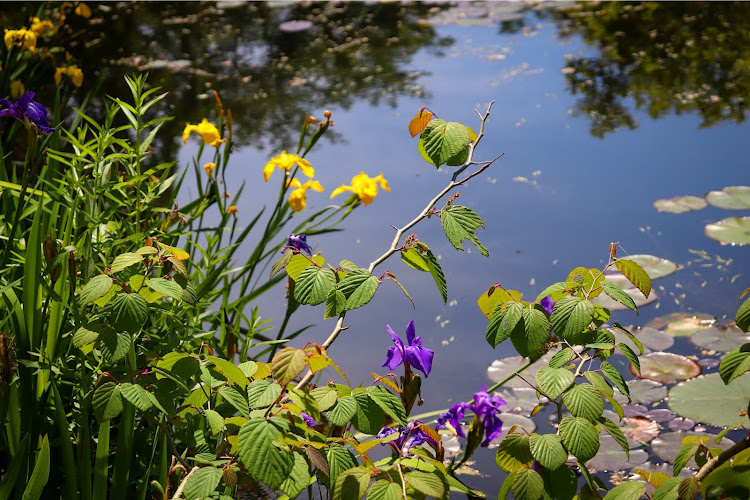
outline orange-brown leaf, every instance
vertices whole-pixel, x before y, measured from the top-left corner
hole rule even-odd
[[[421,109],[409,123],[409,131],[412,137],[419,135],[426,127],[433,117],[433,114],[425,109]]]

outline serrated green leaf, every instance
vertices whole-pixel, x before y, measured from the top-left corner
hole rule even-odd
[[[556,303],[550,318],[553,330],[564,339],[572,339],[586,329],[592,321],[594,317],[594,305],[590,302],[580,297],[572,296],[568,296],[561,299]]]
[[[335,443],[328,448],[326,456],[329,468],[329,484],[337,485],[338,483],[337,478],[346,471],[357,467],[358,465],[357,461],[348,449],[342,445]],[[337,493],[334,489],[334,495]]]
[[[167,280],[163,278],[151,278],[146,281],[146,285],[151,289],[172,298],[176,300],[182,300],[184,292],[183,288],[174,280]]]
[[[572,500],[576,494],[578,480],[577,482],[576,474],[566,464],[549,472],[549,481],[548,485],[550,486],[555,498],[562,500]]]
[[[575,351],[569,347],[565,347],[559,351],[550,359],[549,364],[549,368],[560,368],[568,364],[576,355]]]
[[[515,500],[538,500],[542,496],[544,489],[544,482],[539,473],[532,469],[525,468],[516,472],[513,483],[512,488]]]
[[[629,402],[631,401],[629,389],[624,379],[615,367],[606,361],[601,363],[601,367],[600,368],[603,374],[607,376],[613,383],[621,393],[627,397]]]
[[[362,269],[358,269],[347,274],[337,285],[337,289],[343,293],[346,298],[346,309],[350,310],[358,308],[368,303],[374,295],[379,285],[379,281],[377,277],[373,276],[366,270]]]
[[[604,498],[607,500],[640,500],[646,490],[646,484],[639,481],[628,481],[620,484],[616,486],[607,493]]]
[[[402,485],[396,482],[390,480],[382,479],[374,482],[370,488],[367,496],[368,500],[402,500]]]
[[[72,343],[77,349],[96,341],[100,334],[98,325],[94,324],[86,324],[78,329],[73,336]]]
[[[193,472],[188,479],[184,489],[185,499],[190,500],[207,499],[211,493],[215,491],[221,481],[222,475],[222,470],[214,467],[203,467],[198,470]]]
[[[486,331],[486,338],[489,344],[495,347],[509,338],[514,330],[524,331],[523,314],[523,305],[518,302],[509,302],[505,308],[498,306],[489,321]]]
[[[614,300],[624,305],[630,309],[638,313],[637,307],[633,299],[621,288],[615,284],[604,280],[601,284],[605,293]]]
[[[87,283],[81,291],[78,299],[81,307],[85,306],[106,295],[110,290],[113,284],[113,281],[111,277],[105,274],[101,274],[94,277]]]
[[[333,491],[333,500],[340,500],[361,499],[365,494],[370,485],[371,473],[367,467],[361,466],[352,468],[343,472],[337,477]]]
[[[92,403],[96,417],[101,422],[113,419],[122,412],[123,405],[120,393],[120,387],[116,384],[112,382],[105,382],[97,387],[94,392],[92,398]]]
[[[560,423],[559,428],[559,433],[562,439],[562,442],[566,449],[575,456],[582,462],[586,462],[595,456],[599,448],[599,433],[596,427],[588,419],[577,417],[564,417]]]
[[[401,399],[390,392],[385,388],[381,386],[372,386],[367,389],[367,393],[374,402],[388,415],[396,422],[400,424],[401,426],[406,427],[407,423],[406,418],[406,413]]]
[[[568,457],[568,453],[563,447],[560,436],[555,434],[539,434],[533,433],[530,437],[530,450],[535,459],[544,467],[551,470],[555,469],[563,465],[566,461]]]
[[[287,449],[273,445],[288,432],[288,424],[282,419],[275,417],[268,420],[261,418],[251,419],[242,426],[238,434],[239,454],[244,465],[255,479],[262,481],[272,489],[278,489],[291,472],[295,462],[294,453]]]
[[[408,266],[414,269],[425,272],[430,272],[429,266],[426,258],[422,254],[414,248],[409,248],[411,249],[401,251],[401,260]]]
[[[440,215],[443,229],[451,244],[458,250],[463,250],[462,242],[465,240],[471,241],[480,251],[482,255],[489,256],[489,252],[479,241],[475,234],[476,229],[485,227],[481,218],[472,210],[466,207],[458,205],[452,205],[441,211]]]
[[[224,375],[232,384],[236,384],[245,389],[247,385],[247,378],[244,372],[232,362],[225,359],[212,356],[208,356],[206,359],[214,364],[216,369]]]
[[[316,255],[311,258],[301,254],[295,254],[286,266],[287,273],[292,280],[296,281],[304,270],[316,264],[321,267],[324,263],[322,256]]]
[[[428,247],[421,243],[417,243],[414,248],[419,250],[427,264],[428,269],[440,292],[444,302],[447,303],[447,286],[445,277],[441,267],[437,259]]]
[[[740,307],[737,312],[735,318],[735,322],[739,328],[745,332],[750,332],[750,296]]]
[[[593,422],[597,421],[602,415],[604,408],[603,398],[599,391],[590,384],[584,383],[573,386],[561,395],[563,403],[574,417],[581,417]]]
[[[651,290],[651,280],[647,273],[634,261],[623,259],[618,259],[615,263],[618,270],[637,288],[642,292],[645,297],[649,297]]]
[[[701,487],[696,478],[694,477],[688,477],[682,479],[679,485],[678,490],[678,498],[681,500],[695,500],[700,492]]]
[[[680,473],[687,463],[695,454],[699,450],[701,446],[701,441],[696,441],[694,442],[690,442],[684,445],[678,453],[675,458],[673,464],[673,475],[676,476]]]
[[[325,411],[332,407],[336,402],[338,398],[337,390],[329,386],[322,386],[314,389],[309,393],[313,397],[317,404],[319,411]]]
[[[280,486],[280,489],[290,498],[295,498],[307,488],[310,483],[311,477],[309,471],[309,465],[303,456],[299,453],[294,453],[294,464],[290,473]]]
[[[209,409],[205,409],[204,413],[212,435],[215,436],[224,429],[224,418],[217,411]]]
[[[534,302],[539,303],[546,297],[552,295],[556,293],[567,293],[567,282],[557,282],[545,288],[537,297]],[[555,298],[553,295],[553,301]]]
[[[357,404],[356,412],[351,419],[352,423],[357,430],[363,433],[373,435],[377,434],[383,427],[385,422],[385,413],[375,401],[366,393],[358,393],[353,396]],[[345,398],[340,398],[338,405]]]
[[[614,322],[612,326],[619,331],[625,334],[638,348],[641,355],[644,353],[644,349],[642,343],[629,331],[616,322]]]
[[[522,356],[530,358],[532,361],[537,359],[545,353],[545,349],[551,333],[551,326],[546,314],[541,306],[535,304],[522,308],[522,323],[523,329],[515,328],[511,331],[511,341],[516,349]]]
[[[306,365],[306,355],[303,350],[291,347],[286,347],[277,353],[273,358],[271,365],[271,369],[275,378],[283,388],[292,380],[300,374]]]
[[[270,280],[283,269],[285,269],[290,262],[294,254],[293,249],[287,249],[282,255],[272,266],[270,274],[269,279]]]
[[[324,314],[324,319],[326,319],[339,316],[346,308],[346,296],[340,291],[336,289],[332,289],[329,293],[326,299],[326,302]]]
[[[122,397],[123,397],[141,411],[148,411],[153,405],[148,392],[145,388],[139,385],[130,383],[123,383],[120,388]]]
[[[679,496],[679,486],[682,480],[680,477],[673,477],[668,479],[657,488],[653,493],[651,497],[652,500],[677,500]],[[635,498],[635,496],[626,498]],[[622,500],[626,500],[625,496]]]
[[[116,296],[111,304],[110,321],[117,330],[133,333],[137,333],[142,327],[148,317],[148,305],[145,299],[140,295],[133,293],[129,294],[125,293],[121,293]]]
[[[606,381],[603,377],[596,372],[592,371],[583,372],[585,377],[599,392],[612,396],[614,392],[612,388]]]
[[[110,267],[111,272],[114,273],[121,271],[135,264],[137,264],[143,261],[144,256],[138,253],[133,253],[129,252],[117,256],[112,263]]]
[[[415,470],[410,472],[405,475],[406,482],[415,490],[421,494],[439,499],[444,498],[448,487],[445,477],[437,470],[430,472]]]
[[[530,449],[530,441],[529,436],[521,433],[511,433],[501,442],[496,453],[495,461],[500,468],[509,473],[515,472],[531,465],[534,459]]]
[[[219,388],[219,394],[231,405],[240,412],[243,417],[250,418],[250,413],[248,403],[242,394],[233,387],[227,386],[223,386]]]
[[[630,458],[629,449],[629,445],[627,439],[618,425],[613,421],[604,417],[599,418],[599,422],[602,426],[615,440],[621,446],[629,460]]]
[[[720,364],[719,369],[719,373],[725,384],[728,384],[741,375],[750,371],[750,342],[734,349],[725,355]]]
[[[465,149],[470,141],[470,136],[465,126],[457,122],[448,122],[438,119],[432,119],[428,124],[420,136],[418,147],[429,162],[438,167],[455,157]]]
[[[276,383],[270,383],[266,380],[255,380],[247,386],[248,402],[249,406],[254,409],[261,408],[265,408],[271,405],[281,393],[282,389],[280,385]]]
[[[315,266],[311,266],[303,270],[296,281],[294,292],[294,298],[302,304],[313,305],[317,305],[325,301],[329,292],[336,286],[336,278],[334,272],[330,269]]]
[[[638,357],[627,344],[622,343],[615,346],[620,349],[623,354],[635,367],[638,373],[640,374],[640,363]]]
[[[343,396],[345,397],[340,397],[334,406],[326,412],[326,416],[333,425],[340,426],[345,426],[357,412],[357,402],[353,396]]]
[[[574,383],[575,378],[573,373],[568,370],[560,368],[552,368],[543,366],[536,372],[536,380],[539,387],[544,394],[553,400],[555,400],[567,389]]]
[[[111,363],[115,363],[125,357],[132,343],[132,336],[126,331],[120,331],[108,330],[99,336],[99,347],[105,360]]]

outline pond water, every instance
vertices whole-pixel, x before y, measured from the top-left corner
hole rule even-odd
[[[187,165],[198,147],[193,141],[182,147],[182,126],[210,115],[213,105],[209,92],[217,89],[234,116],[237,147],[226,175],[230,192],[242,182],[248,183],[238,204],[240,223],[271,202],[276,193],[262,182],[262,167],[270,157],[296,146],[296,126],[306,110],[319,117],[328,108],[333,114],[335,133],[308,156],[327,193],[362,170],[373,176],[381,171],[392,187],[346,220],[345,231],[310,239],[313,246],[333,262],[346,258],[364,267],[390,245],[393,229],[411,220],[449,179],[450,168],[438,171],[423,161],[407,131],[408,120],[424,105],[443,118],[478,128],[477,114],[494,102],[477,158],[483,160],[506,154],[487,171],[461,190],[461,201],[483,217],[488,227],[476,234],[491,253],[486,259],[471,245],[459,253],[448,243],[437,220],[426,221],[415,230],[439,257],[448,281],[448,305],[444,305],[429,275],[412,271],[395,258],[378,269],[392,271],[411,293],[415,309],[397,287],[384,282],[370,305],[346,315],[349,327],[329,352],[353,382],[371,380],[371,372],[379,371],[391,341],[384,329],[386,323],[401,332],[412,318],[426,346],[435,350],[433,371],[423,385],[424,412],[444,408],[491,383],[486,370],[494,360],[515,354],[508,343],[491,350],[485,339],[486,321],[475,302],[495,281],[532,297],[577,266],[598,267],[606,263],[609,242],[620,242],[618,256],[647,253],[679,263],[682,269],[653,283],[660,298],[639,313],[615,312],[611,319],[623,324],[644,325],[653,318],[675,312],[706,313],[727,322],[735,315],[741,292],[750,285],[748,248],[721,244],[704,236],[704,226],[729,216],[749,216],[748,210],[725,210],[713,207],[682,214],[659,213],[653,201],[749,184],[748,125],[743,123],[749,86],[749,11],[745,6],[692,4],[539,5],[492,3],[479,5],[321,4],[107,4],[101,39],[88,48],[111,68],[103,86],[110,95],[127,96],[120,76],[135,69],[151,71],[152,79],[171,93],[166,102],[176,119],[164,129],[175,138],[155,146],[155,155]],[[308,309],[296,314],[288,331],[315,324],[297,344],[324,341],[335,321],[322,319],[322,308]],[[466,480],[493,498],[504,475],[493,463],[493,452],[483,450],[477,459],[482,476]],[[265,318],[281,317],[284,306],[283,286],[255,303]],[[297,19],[313,21],[309,30],[291,33],[278,30],[282,22]],[[308,204],[313,209],[328,205],[327,194],[309,193]],[[672,351],[699,354],[688,342],[681,339]]]

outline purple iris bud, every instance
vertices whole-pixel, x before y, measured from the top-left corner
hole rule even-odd
[[[446,428],[448,423],[453,428],[458,436],[462,437],[466,437],[462,428],[462,421],[465,410],[469,408],[469,404],[461,402],[453,406],[446,412],[439,415],[437,419],[437,429],[441,429]]]
[[[315,420],[310,416],[304,412],[300,412],[300,415],[306,424],[309,428],[313,428],[316,424]]]
[[[540,304],[547,312],[550,316],[552,314],[555,303],[552,299],[551,296],[545,296],[540,302]]]
[[[381,445],[387,444],[393,448],[396,453],[400,455],[409,451],[411,447],[421,445],[425,443],[429,443],[436,446],[437,444],[429,435],[420,428],[422,421],[415,420],[408,423],[406,428],[400,426],[398,429],[391,427],[385,427],[375,436],[379,439],[385,438],[395,433],[400,434],[397,438],[387,443],[381,443]]]
[[[312,249],[306,242],[306,235],[304,234],[297,235],[289,234],[285,248],[288,247],[293,248],[299,251],[304,251],[311,255]]]
[[[407,326],[406,333],[408,345],[405,345],[398,335],[393,331],[389,325],[386,325],[386,331],[391,335],[394,345],[388,349],[387,356],[385,361],[382,366],[393,370],[404,362],[423,372],[426,378],[427,378],[431,369],[434,351],[422,347],[422,338],[415,336],[415,329],[414,322],[412,319]]]
[[[495,439],[501,434],[503,424],[501,419],[497,416],[501,411],[500,407],[508,404],[501,398],[494,396],[490,396],[482,385],[482,390],[474,395],[473,404],[459,403],[453,406],[446,412],[439,415],[437,419],[437,429],[446,428],[449,424],[455,431],[458,436],[465,437],[462,427],[462,421],[465,410],[471,410],[481,422],[484,427],[484,432],[485,438],[481,445],[483,447],[487,447],[491,441]]]
[[[54,131],[54,128],[49,126],[46,108],[41,104],[33,100],[35,93],[29,92],[21,96],[13,103],[7,99],[0,99],[0,103],[7,108],[0,110],[0,117],[5,116],[9,116],[17,119],[27,124],[32,123],[42,131],[49,133]]]

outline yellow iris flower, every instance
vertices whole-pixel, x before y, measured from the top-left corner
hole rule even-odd
[[[66,75],[70,78],[72,82],[76,87],[81,87],[83,80],[83,74],[81,70],[75,65],[71,65],[66,67],[60,67],[56,68],[55,77],[55,82],[58,87],[62,79],[62,75]]]
[[[37,17],[32,17],[32,23],[30,29],[37,37],[41,36],[45,33],[49,31],[55,32],[56,30],[55,26],[50,20],[46,20],[42,21]]]
[[[32,31],[23,28],[18,30],[11,30],[5,29],[4,40],[7,49],[9,50],[14,43],[20,42],[22,47],[32,53],[36,52],[37,35]]]
[[[19,80],[13,80],[10,84],[11,97],[14,99],[18,98],[21,95],[25,94],[25,87],[23,83]]]
[[[317,181],[308,180],[304,185],[298,179],[294,178],[287,185],[296,189],[290,193],[289,200],[290,207],[294,212],[298,212],[304,209],[306,205],[306,191],[309,189],[320,192],[324,190],[321,184]]]
[[[287,171],[291,170],[295,164],[298,165],[302,172],[308,177],[312,178],[314,175],[314,169],[308,161],[296,155],[289,154],[288,155],[284,149],[281,154],[273,158],[264,166],[263,173],[264,181],[268,181],[274,170],[274,167]]]
[[[204,168],[209,178],[212,178],[213,171],[215,170],[216,166],[217,165],[213,162],[209,162],[204,165]]]
[[[193,132],[197,132],[202,138],[204,142],[212,146],[218,147],[221,143],[226,142],[226,139],[221,139],[218,129],[205,118],[204,118],[200,124],[194,125],[187,123],[183,133],[183,140],[186,145],[189,135]]]
[[[383,178],[382,173],[375,178],[371,178],[363,172],[353,177],[351,186],[343,185],[337,188],[332,192],[331,197],[332,198],[345,191],[349,191],[355,193],[360,199],[364,205],[370,204],[374,199],[378,192],[378,184],[386,191],[391,191],[388,182]]]

